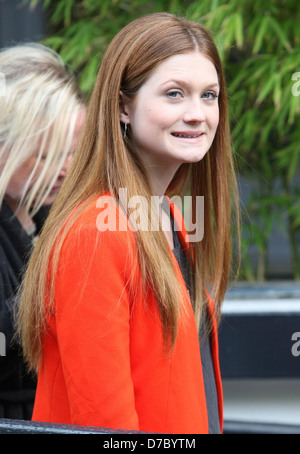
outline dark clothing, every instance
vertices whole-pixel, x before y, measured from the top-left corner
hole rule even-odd
[[[207,408],[209,427],[209,434],[220,434],[219,416],[217,394],[213,365],[210,341],[210,337],[205,334],[205,324],[202,323],[199,334],[201,358],[205,389]],[[173,252],[177,260],[187,287],[191,295],[190,276],[188,260],[174,228],[173,220],[171,219],[173,234],[174,247]]]
[[[20,347],[13,341],[14,327],[15,295],[30,254],[32,249],[32,239],[26,232],[7,204],[3,202],[0,212],[0,332],[4,334],[6,347],[6,356],[0,356],[0,418],[21,419],[30,419],[32,413],[36,382],[35,378],[26,374],[26,366],[23,360]],[[49,207],[43,207],[40,211],[34,218],[38,234],[49,211]]]

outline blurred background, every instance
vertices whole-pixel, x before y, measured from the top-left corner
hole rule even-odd
[[[242,236],[242,260],[238,279],[228,291],[224,305],[223,318],[220,328],[220,355],[224,386],[224,401],[225,429],[229,432],[300,431],[300,342],[300,269],[300,118],[300,8],[298,0],[275,0],[271,1],[251,0],[198,0],[194,1],[162,0],[81,0],[0,0],[0,47],[26,41],[40,41],[58,51],[77,75],[81,88],[87,95],[91,93],[101,58],[110,40],[123,26],[136,17],[155,11],[168,11],[202,23],[211,30],[223,60],[228,90],[233,151],[237,170],[241,198]]]

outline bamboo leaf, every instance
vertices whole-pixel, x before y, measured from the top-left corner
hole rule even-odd
[[[280,74],[277,73],[276,76],[274,86],[273,96],[273,100],[275,105],[276,111],[279,111],[280,106],[281,102],[282,93],[281,84]]]
[[[270,74],[269,76],[264,83],[264,84],[258,95],[256,102],[256,105],[259,105],[267,96],[271,92],[274,87],[276,76],[276,74]]]
[[[66,2],[64,14],[64,23],[66,27],[70,26],[72,13],[72,9],[74,5],[74,0],[66,0]]]
[[[277,36],[283,46],[284,46],[290,53],[292,49],[290,44],[280,25],[273,17],[269,17],[269,22],[271,27]]]
[[[266,34],[267,29],[269,24],[269,17],[264,17],[261,22],[260,25],[260,27],[256,35],[255,42],[254,40],[253,51],[252,49],[253,54],[259,52],[262,46],[263,40]]]
[[[244,40],[243,29],[243,19],[241,14],[240,13],[236,13],[235,18],[235,39],[238,46],[238,47],[242,48]]]

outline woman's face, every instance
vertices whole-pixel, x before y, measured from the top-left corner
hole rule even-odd
[[[13,204],[17,206],[21,197],[23,189],[30,175],[36,164],[38,157],[38,153],[33,153],[17,170],[11,178],[6,191],[5,198]],[[68,169],[71,162],[83,123],[85,116],[85,112],[81,112],[77,119],[71,146],[69,152],[56,180],[43,204],[46,205],[50,205],[54,200],[66,175]],[[40,159],[31,182],[28,188],[30,190],[41,173],[45,164],[46,154]],[[56,173],[56,167],[50,166],[45,177],[50,179]]]
[[[140,89],[133,100],[123,104],[120,116],[121,121],[128,124],[139,154],[145,166],[151,172],[158,168],[173,167],[175,171],[183,163],[193,163],[201,160],[211,147],[219,123],[219,112],[218,101],[219,87],[218,76],[214,64],[202,54],[198,52],[173,55],[159,65]]]

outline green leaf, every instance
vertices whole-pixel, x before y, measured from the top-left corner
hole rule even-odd
[[[70,26],[72,13],[72,9],[74,5],[74,0],[66,0],[65,10],[64,15],[64,23],[66,27]]]
[[[235,39],[238,46],[239,47],[241,48],[243,45],[244,40],[243,25],[243,19],[241,14],[240,13],[236,13],[235,18]]]
[[[283,46],[284,46],[290,53],[292,49],[290,44],[282,29],[282,28],[278,21],[273,17],[269,17],[269,22],[271,27],[277,36]]]
[[[253,53],[254,54],[260,51],[261,48],[263,43],[263,39],[265,38],[267,29],[269,24],[269,17],[264,17],[261,21],[259,30],[257,32],[253,47],[252,51]]]
[[[275,105],[276,111],[280,111],[279,110],[281,103],[282,92],[281,85],[281,80],[280,75],[278,72],[276,75],[274,86],[273,96],[273,100]]]
[[[256,105],[258,105],[263,101],[264,101],[267,96],[271,93],[274,88],[276,81],[276,76],[275,67],[273,71],[271,68],[271,70],[263,84],[260,91],[259,90],[258,96],[256,101]],[[273,67],[275,66],[274,64]]]

